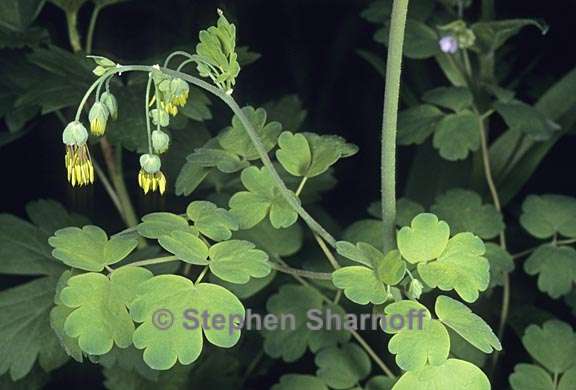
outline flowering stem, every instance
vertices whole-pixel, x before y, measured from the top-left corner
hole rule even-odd
[[[96,4],[92,12],[89,24],[86,41],[86,54],[91,54],[93,45],[93,38],[97,20],[100,12],[103,6],[97,5]]]
[[[396,144],[397,122],[399,99],[402,55],[407,11],[409,0],[394,0],[393,4],[390,29],[386,74],[385,92],[383,112],[381,156],[381,190],[384,252],[388,252],[396,247],[396,167]]]
[[[145,104],[146,126],[147,126],[148,148],[150,154],[152,154],[152,148],[151,131],[150,120],[149,109],[150,95],[152,80],[152,76],[150,72],[148,75],[148,80],[146,89]],[[159,118],[156,119],[159,120]]]

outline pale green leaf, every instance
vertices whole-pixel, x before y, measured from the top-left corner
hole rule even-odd
[[[504,277],[513,271],[515,267],[514,260],[511,254],[500,246],[493,243],[486,243],[486,251],[485,256],[490,264],[490,287],[500,286],[504,284]]]
[[[428,366],[420,370],[414,371],[409,371],[403,374],[391,390],[420,390],[443,389],[490,390],[491,386],[487,376],[476,366],[466,361],[455,359],[449,359],[441,365],[437,366]]]
[[[170,234],[175,231],[192,232],[187,220],[183,217],[172,213],[164,212],[156,212],[144,216],[141,223],[137,226],[138,233],[144,237],[151,239],[157,239],[164,235]]]
[[[328,388],[321,379],[310,375],[294,374],[288,374],[282,376],[279,383],[272,386],[271,390],[328,390]]]
[[[398,120],[398,142],[400,145],[421,144],[433,133],[435,128],[438,123],[445,115],[436,107],[432,105],[425,104],[409,108],[399,113]]]
[[[276,229],[271,225],[270,221],[265,219],[252,228],[247,230],[242,230],[235,233],[233,237],[250,241],[254,243],[260,248],[264,250],[272,256],[289,256],[295,254],[301,249],[303,242],[303,230],[300,224],[296,223],[287,228],[281,229]]]
[[[279,148],[276,152],[276,156],[278,160],[289,173],[295,176],[305,176],[309,169],[312,160],[312,156],[309,144],[305,136],[301,134],[296,134],[286,131],[282,133],[278,139]]]
[[[218,207],[211,202],[203,201],[196,201],[189,204],[186,211],[188,217],[193,223],[195,228],[203,235],[215,241],[229,240],[232,236],[232,231],[236,231],[239,227],[236,218],[228,211]]]
[[[198,359],[202,350],[204,335],[209,342],[219,347],[230,348],[236,344],[240,336],[239,326],[244,317],[245,311],[240,301],[231,293],[223,287],[207,283],[195,284],[187,278],[175,275],[161,275],[151,278],[140,286],[137,296],[130,307],[130,313],[136,322],[141,323],[134,333],[133,340],[135,348],[144,350],[144,361],[152,368],[158,370],[166,370],[175,365],[177,361],[185,365],[190,364]],[[208,324],[217,326],[203,328],[200,314],[205,311],[212,316],[219,314],[224,317],[223,322]],[[163,313],[162,319],[158,313]]]
[[[558,386],[558,390],[570,390],[576,388],[576,367],[572,367],[572,368],[565,372],[561,378]]]
[[[519,101],[514,101],[510,102],[496,102],[495,107],[497,111],[503,118],[510,129],[516,130],[536,141],[543,141],[551,138],[555,131],[560,130],[559,125],[551,121],[535,108]]]
[[[135,267],[122,267],[111,273],[109,277],[102,274],[92,272],[70,277],[67,281],[67,285],[62,290],[59,297],[61,303],[72,310],[66,319],[64,325],[64,330],[69,337],[77,338],[79,347],[86,353],[94,355],[101,355],[110,351],[114,344],[122,348],[126,348],[131,344],[134,325],[128,312],[128,305],[133,301],[137,288],[144,282],[152,277],[152,273],[146,269]]]
[[[435,261],[418,264],[418,272],[425,283],[431,287],[447,291],[454,289],[463,300],[467,302],[473,302],[477,300],[479,296],[479,292],[485,291],[488,287],[489,283],[489,261],[483,256],[485,253],[485,246],[481,239],[471,233],[459,233],[449,240],[445,250],[439,258]]]
[[[438,258],[444,251],[448,243],[450,232],[450,228],[446,222],[440,220],[433,214],[423,213],[415,217],[412,221],[410,227],[404,227],[398,232],[397,239],[400,252],[405,259],[411,263],[415,263],[424,262]]]
[[[212,273],[221,279],[232,283],[241,284],[245,284],[252,278],[265,278],[271,271],[271,266],[268,260],[268,256],[265,252],[255,248],[255,245],[251,242],[239,240],[231,240],[219,243],[212,246],[209,251],[210,261],[209,265]]]
[[[435,308],[436,314],[442,323],[451,328],[471,344],[480,350],[485,353],[490,353],[494,350],[499,351],[502,349],[500,342],[489,326],[484,322],[482,318],[473,313],[467,306],[453,299],[446,296],[439,296],[436,301]]]
[[[167,251],[175,255],[179,259],[187,263],[199,265],[204,265],[208,264],[207,258],[209,249],[207,245],[199,238],[194,234],[190,232],[180,231],[176,230],[169,234],[162,235],[158,240],[158,243]]]
[[[87,225],[81,229],[77,227],[70,227],[58,230],[49,240],[49,244],[53,247],[52,256],[60,260],[65,264],[75,268],[82,269],[88,271],[102,271],[105,266],[117,263],[129,255],[138,245],[138,240],[119,236],[108,239],[107,235],[101,228],[91,225]]]

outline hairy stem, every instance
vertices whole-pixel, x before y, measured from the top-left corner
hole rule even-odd
[[[387,59],[386,78],[383,112],[381,155],[381,190],[384,252],[388,252],[396,247],[395,231],[396,211],[396,144],[397,120],[399,101],[401,68],[402,64],[402,55],[407,11],[409,0],[394,0],[392,11]]]

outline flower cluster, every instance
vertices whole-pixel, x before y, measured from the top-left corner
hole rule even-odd
[[[66,146],[65,164],[67,171],[67,178],[74,188],[78,184],[79,187],[94,183],[94,171],[89,150],[86,143],[88,138],[88,132],[82,123],[75,121],[68,124],[63,132],[62,137],[63,142]]]
[[[458,20],[437,28],[445,34],[439,41],[440,49],[445,53],[452,54],[456,53],[460,49],[468,49],[474,45],[476,37],[473,31],[467,27],[466,23],[462,20]]]
[[[178,112],[178,107],[183,107],[187,102],[189,94],[189,85],[183,80],[179,78],[173,78],[159,70],[155,70],[152,74],[156,89],[156,98],[158,101],[161,109],[172,116],[175,116]]]

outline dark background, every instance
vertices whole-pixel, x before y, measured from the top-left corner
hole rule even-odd
[[[195,44],[198,30],[214,23],[216,7],[222,7],[237,25],[239,43],[263,55],[261,59],[242,70],[235,96],[241,104],[260,104],[287,94],[298,94],[308,112],[305,130],[339,134],[360,147],[359,155],[338,164],[339,186],[324,199],[326,208],[344,225],[366,216],[365,208],[379,197],[379,140],[384,81],[371,66],[356,54],[357,49],[369,49],[385,57],[385,48],[371,40],[376,28],[358,15],[370,2],[349,0],[249,0],[235,1],[135,0],[105,9],[101,14],[95,36],[94,53],[121,59],[123,63],[136,63],[164,53],[174,46]],[[97,223],[101,222],[114,231],[122,226],[108,223],[115,212],[99,184],[85,191],[72,191],[65,179],[60,121],[53,117],[39,119],[37,128],[26,136],[0,150],[1,211],[23,216],[25,203],[41,198],[55,198],[73,210],[87,214]],[[532,103],[544,89],[575,66],[576,58],[573,42],[576,0],[541,1],[497,0],[497,18],[535,18],[545,21],[551,28],[544,37],[536,29],[528,28],[510,42],[513,50],[505,51],[505,66],[512,67],[512,74],[530,70],[518,87],[519,98]],[[574,195],[574,155],[576,140],[572,135],[561,140],[546,158],[523,190],[508,206],[506,218],[516,222],[522,200],[530,193],[555,193]],[[429,88],[448,84],[433,61],[408,61],[405,67],[407,79],[416,78]],[[55,6],[47,5],[36,22],[49,28],[53,39],[60,46],[68,48],[64,16]],[[130,180],[135,181],[135,155],[125,157],[127,167],[126,178],[140,214],[164,207],[158,199],[143,198]],[[414,152],[412,146],[399,150],[399,191],[405,183]],[[516,337],[511,340],[503,362],[506,376],[524,353]],[[566,321],[573,321],[565,306],[540,295],[536,303]],[[225,108],[215,101],[213,128],[225,127],[230,117]],[[513,281],[516,291],[533,288],[535,283],[518,271]],[[57,375],[56,384],[69,384],[71,370]],[[88,22],[90,5],[81,11],[80,25],[83,30]],[[479,9],[474,6],[466,12],[468,20],[475,19]],[[493,135],[505,129],[497,119],[494,123]],[[76,378],[86,387],[87,378]],[[425,75],[418,74],[424,63]]]

